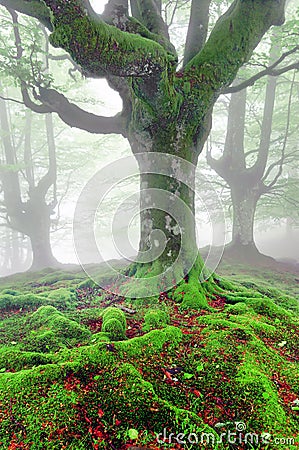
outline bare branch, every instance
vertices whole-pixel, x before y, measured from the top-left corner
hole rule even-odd
[[[37,104],[31,100],[28,90],[24,83],[22,83],[22,90],[23,102],[5,97],[0,96],[0,98],[7,99],[20,103],[30,109],[34,112],[40,114],[52,113],[56,112],[63,122],[72,127],[74,127],[96,134],[120,134],[126,137],[124,120],[122,113],[112,117],[104,117],[87,112],[71,102],[62,94],[53,89],[39,88],[39,95],[35,92],[35,98],[43,103],[41,104]]]
[[[287,52],[283,53],[279,59],[269,66],[260,72],[250,78],[239,84],[235,86],[231,86],[223,90],[222,93],[232,93],[237,92],[255,84],[256,81],[267,75],[274,76],[276,77],[285,73],[291,70],[299,69],[299,62],[295,63],[289,65],[279,69],[275,69],[279,64],[292,54],[297,52],[299,50],[299,46],[295,46],[293,49]]]
[[[24,102],[18,100],[10,97],[7,97],[0,95],[0,98],[5,101],[11,101],[19,104],[24,105]]]

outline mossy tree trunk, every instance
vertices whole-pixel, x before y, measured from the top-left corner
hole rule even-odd
[[[197,251],[195,224],[194,188],[195,168],[186,159],[182,160],[174,156],[172,165],[162,167],[165,158],[165,166],[170,161],[163,155],[169,151],[169,147],[166,142],[165,148],[161,147],[160,153],[161,167],[157,171],[157,158],[153,146],[150,153],[135,154],[140,170],[140,223],[141,227],[138,260],[140,264],[144,263],[144,269],[154,270],[154,272],[164,271],[167,267],[171,266],[179,259],[181,266],[179,272],[183,275],[187,275],[185,268],[192,267],[192,262]],[[188,174],[184,168],[184,161],[187,162]]]
[[[270,0],[264,1],[256,0],[249,2],[235,0],[227,11],[217,22],[206,42],[206,32],[208,24],[209,1],[197,8],[197,0],[191,1],[192,19],[187,37],[183,68],[179,69],[176,51],[169,38],[168,29],[161,15],[160,3],[152,0],[135,0],[130,2],[133,17],[129,16],[128,0],[110,0],[101,16],[95,14],[87,1],[79,0],[68,2],[61,0],[30,1],[14,0],[0,0],[0,3],[37,18],[51,30],[50,41],[53,46],[63,48],[82,69],[86,76],[107,78],[111,87],[120,93],[124,105],[122,113],[109,119],[91,114],[70,103],[64,96],[51,89],[41,88],[39,99],[42,103],[38,105],[31,100],[28,91],[23,89],[24,102],[36,112],[56,111],[67,124],[96,133],[118,133],[129,139],[140,168],[144,172],[143,161],[137,156],[141,153],[167,153],[195,165],[211,126],[211,114],[213,106],[222,89],[232,83],[240,67],[251,55],[254,49],[271,25],[281,25],[284,20],[284,1]],[[142,174],[141,185],[151,189],[159,189],[182,200],[181,220],[182,224],[179,234],[175,223],[167,217],[168,213],[155,208],[147,209],[147,201],[154,203],[148,192],[142,193],[141,206],[145,208],[141,215],[141,231],[140,254],[150,248],[152,232],[163,232],[167,242],[157,261],[163,266],[170,265],[181,248],[182,229],[189,238],[189,247],[196,247],[194,221],[182,213],[185,204],[194,215],[194,198],[190,188],[176,182],[169,176]],[[182,250],[188,256],[189,248]],[[157,238],[157,250],[161,243]]]

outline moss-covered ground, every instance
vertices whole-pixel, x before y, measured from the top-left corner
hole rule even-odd
[[[128,299],[103,292],[86,279],[84,273],[77,271],[45,271],[40,273],[17,275],[2,280],[0,287],[0,449],[113,449],[187,449],[200,448],[223,449],[280,449],[295,450],[299,444],[299,306],[296,297],[298,278],[296,273],[262,269],[265,275],[257,268],[224,266],[220,269],[226,277],[215,276],[215,288],[207,297],[209,308],[201,309],[197,302],[189,298],[185,303],[183,289],[178,288],[154,298]]]

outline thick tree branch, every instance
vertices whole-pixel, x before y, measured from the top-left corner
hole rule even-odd
[[[282,54],[280,58],[268,67],[253,76],[241,83],[237,85],[228,87],[221,92],[224,94],[233,93],[254,85],[256,81],[267,75],[276,77],[281,75],[291,70],[299,69],[299,62],[293,63],[284,67],[279,69],[275,69],[279,64],[289,56],[294,53],[298,52],[299,46],[296,46],[291,50]]]
[[[75,62],[81,66],[85,74],[96,77],[102,77],[108,74],[125,77],[132,76],[142,77],[158,75],[168,67],[176,64],[176,58],[168,52],[158,43],[134,34],[128,33],[106,24],[103,20],[90,15],[83,0],[75,0],[68,2],[61,0],[47,0],[40,2],[33,0],[0,0],[1,4],[35,17],[41,21],[44,19],[44,4],[46,4],[51,12],[54,30],[50,37],[50,41],[54,47],[63,48],[72,58]],[[42,5],[42,13],[39,9],[38,5]]]
[[[161,5],[155,0],[131,0],[130,2],[133,16],[143,24],[151,32],[164,37],[169,41],[169,37],[167,25],[162,18],[161,13]]]
[[[196,86],[200,89],[202,83],[206,84],[211,93],[219,92],[224,87],[232,83],[239,69],[250,57],[253,51],[260,41],[262,37],[272,25],[281,25],[284,20],[284,12],[285,0],[251,0],[250,2],[242,0],[235,0],[229,9],[217,22],[208,40],[201,51],[188,63],[185,70],[185,74],[196,82]]]
[[[205,44],[207,35],[209,19],[209,9],[211,0],[192,0],[190,16],[185,48],[183,65],[185,66],[202,48]]]
[[[256,161],[250,170],[257,178],[262,179],[267,163],[269,155],[271,140],[271,135],[272,131],[274,110],[276,90],[277,86],[277,78],[268,76],[267,81],[265,98],[263,116],[261,130],[261,135],[260,139],[259,150]],[[273,40],[270,51],[270,62],[274,60],[277,56],[279,49]]]
[[[36,99],[40,100],[42,104],[39,105],[32,101],[29,95],[26,84],[21,79],[21,90],[24,104],[33,111],[40,114],[44,114],[56,112],[63,121],[72,127],[83,129],[92,133],[108,134],[112,133],[125,134],[122,125],[122,119],[120,115],[111,118],[98,116],[85,111],[68,101],[65,96],[52,89],[39,88],[39,96],[36,92],[35,95]],[[17,16],[13,10],[10,10],[14,26],[14,33],[18,59],[22,58],[22,45],[18,27]],[[47,43],[46,51],[46,55],[48,55],[48,45]]]
[[[36,95],[37,99],[41,101],[41,105],[34,103],[29,96],[27,89],[22,89],[24,104],[34,112],[41,114],[53,112],[57,113],[61,120],[71,127],[75,127],[95,134],[110,134],[112,133],[125,135],[125,128],[123,123],[123,119],[121,113],[113,117],[102,117],[86,111],[71,102],[62,94],[53,89],[48,89],[40,87],[39,90],[39,95]]]
[[[272,181],[267,187],[269,189],[270,187],[270,189],[275,185],[282,174],[283,170],[283,165],[285,161],[286,156],[285,151],[286,153],[286,148],[289,131],[291,115],[292,97],[296,73],[294,70],[293,78],[290,90],[288,104],[287,118],[286,129],[282,148],[282,152],[281,157],[279,163],[279,167],[278,171],[276,175]],[[267,177],[264,177],[264,181],[265,179]]]

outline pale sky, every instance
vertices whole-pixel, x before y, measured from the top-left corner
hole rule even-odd
[[[107,0],[91,0],[90,2],[93,8],[97,13],[101,13],[103,11],[104,7],[107,2]]]

